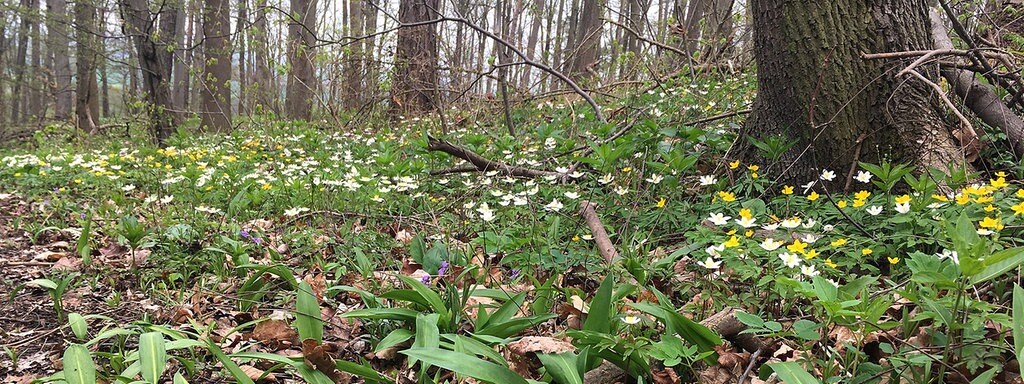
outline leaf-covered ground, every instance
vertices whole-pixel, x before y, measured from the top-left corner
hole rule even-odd
[[[66,145],[68,135],[58,127],[24,148],[0,153],[0,258],[3,268],[0,331],[7,358],[0,363],[0,376],[11,382],[75,380],[66,364],[91,366],[104,383],[142,380],[322,382],[416,382],[475,381],[610,382],[625,375],[651,382],[756,382],[813,378],[825,382],[976,382],[1020,380],[1015,355],[1013,303],[1024,201],[1017,168],[982,174],[955,171],[918,173],[898,164],[863,164],[855,169],[822,169],[820,178],[790,186],[774,181],[784,164],[749,164],[730,158],[740,117],[700,120],[745,109],[754,95],[746,79],[724,79],[718,84],[655,88],[606,102],[612,123],[600,125],[582,105],[553,101],[515,110],[516,138],[486,109],[449,115],[450,128],[427,118],[342,131],[266,119],[250,121],[230,136],[176,136],[164,150],[138,144],[141,137],[105,137]],[[445,153],[428,150],[428,133],[509,166],[479,171]],[[591,201],[617,257],[607,264],[601,240],[578,211]],[[768,158],[786,143],[781,139],[754,143]],[[821,183],[848,180],[846,193],[826,193]],[[539,171],[532,178],[510,175],[509,167]]]

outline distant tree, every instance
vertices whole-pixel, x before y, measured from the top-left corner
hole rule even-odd
[[[438,44],[435,24],[429,23],[424,25],[402,27],[398,32],[391,92],[391,110],[392,116],[415,114],[433,110],[438,106]],[[399,22],[405,25],[425,22],[438,18],[439,0],[401,0],[399,7]]]
[[[279,109],[279,90],[277,81],[271,68],[271,56],[269,40],[268,15],[266,0],[255,0],[255,17],[249,34],[252,40],[251,50],[253,55],[254,73],[253,83],[256,108],[261,111],[277,113]]]
[[[125,35],[130,37],[137,51],[142,73],[144,99],[149,104],[147,108],[152,131],[157,143],[162,146],[173,131],[178,122],[177,116],[173,111],[173,104],[171,96],[172,50],[168,48],[170,43],[165,40],[173,38],[177,16],[174,12],[168,11],[159,14],[159,23],[150,10],[146,0],[118,0],[121,8]]]
[[[175,17],[174,44],[172,71],[172,96],[174,108],[180,114],[187,110],[189,104],[190,74],[191,58],[193,50],[189,48],[191,44],[191,38],[192,30],[189,23],[190,19],[186,11],[188,0],[180,0],[171,2],[171,11]]]
[[[68,30],[67,26],[70,20],[67,14],[67,0],[47,0],[47,32],[50,67],[52,75],[52,87],[51,91],[55,99],[54,119],[59,120],[65,120],[70,116],[74,93],[71,87],[72,73],[70,63]]]
[[[232,76],[232,45],[230,41],[230,0],[207,0],[202,2],[203,6],[204,65],[205,69],[200,92],[202,103],[201,121],[203,128],[225,133],[231,129],[232,103],[230,84]]]
[[[286,92],[286,101],[285,114],[289,119],[304,120],[311,120],[314,93],[318,89],[313,64],[314,54],[317,0],[291,0],[292,17],[289,21],[288,28],[289,34],[288,51],[289,73]]]
[[[76,126],[80,129],[89,133],[95,133],[100,112],[99,95],[96,72],[99,55],[97,16],[97,10],[90,0],[79,0],[74,3],[76,50],[76,101],[75,105],[76,121]]]
[[[346,94],[342,96],[342,106],[348,109],[354,109],[360,107],[362,103],[363,81],[366,75],[364,68],[367,51],[363,41],[357,41],[349,44],[345,52],[346,56],[344,63],[345,77],[343,86]],[[363,4],[367,0],[348,0],[349,17],[348,36],[363,36],[365,32],[365,18],[363,14]]]
[[[941,168],[965,163],[944,120],[938,95],[929,84],[915,76],[896,77],[897,72],[907,67],[914,59],[867,60],[860,58],[862,53],[896,52],[933,49],[928,12],[929,0],[840,0],[825,2],[809,1],[751,0],[754,34],[754,55],[757,61],[758,94],[751,115],[740,134],[764,141],[772,137],[796,140],[796,144],[775,163],[785,182],[800,183],[816,180],[821,170],[828,169],[842,175],[859,161],[865,162],[894,161]],[[914,69],[924,78],[936,82],[939,74],[933,65]]]
[[[575,51],[573,55],[569,70],[570,76],[580,79],[589,79],[597,75],[598,55],[600,44],[602,27],[601,22],[601,16],[604,5],[602,0],[584,1],[581,9],[574,42]]]
[[[31,26],[33,23],[33,8],[36,4],[35,0],[21,0],[19,13],[20,17],[20,21],[15,58],[12,64],[13,76],[12,101],[10,118],[12,122],[16,124],[24,122],[27,118],[27,114],[22,108],[25,104],[26,75],[28,71],[28,50]]]

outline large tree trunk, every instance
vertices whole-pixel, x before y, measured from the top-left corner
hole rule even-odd
[[[240,91],[237,103],[237,113],[241,115],[247,115],[251,114],[250,96],[249,91],[250,87],[249,82],[249,74],[247,46],[249,45],[248,28],[249,24],[249,20],[247,0],[238,0],[238,14],[236,28],[238,47],[239,66],[238,70],[239,78],[239,87]]]
[[[415,114],[433,110],[437,107],[438,81],[437,69],[438,53],[438,46],[435,23],[412,27],[404,27],[399,30],[395,58],[394,72],[392,76],[391,109],[392,116]],[[399,23],[406,24],[428,21],[440,16],[435,12],[439,6],[439,0],[402,0],[399,9]]]
[[[173,12],[175,16],[175,24],[174,39],[176,46],[174,53],[175,63],[172,67],[173,83],[172,96],[175,109],[181,115],[185,113],[188,109],[190,76],[191,54],[192,50],[187,48],[191,45],[191,28],[186,28],[190,19],[187,14],[186,0],[182,0],[173,5]]]
[[[362,103],[362,80],[365,75],[363,68],[365,60],[364,56],[365,52],[362,41],[358,41],[350,44],[345,52],[346,57],[344,64],[345,77],[343,86],[345,93],[342,103],[343,107],[347,109],[353,110],[360,107]],[[348,0],[349,13],[349,36],[363,36],[365,19],[362,13],[362,4],[366,0]]]
[[[600,45],[602,25],[600,20],[603,8],[603,1],[597,0],[584,1],[580,12],[579,21],[576,29],[575,50],[569,72],[572,77],[578,81],[582,79],[592,79],[599,73],[595,70],[598,64],[598,53]]]
[[[66,120],[70,115],[73,102],[73,90],[71,86],[72,74],[70,64],[68,31],[67,24],[69,20],[67,13],[67,0],[47,0],[48,13],[47,20],[48,41],[49,45],[48,49],[52,64],[53,86],[52,90],[55,100],[55,110],[54,119],[59,120]]]
[[[173,37],[175,14],[167,12],[160,16],[165,20],[158,28],[145,0],[121,0],[120,4],[123,14],[125,34],[131,38],[137,51],[142,72],[144,99],[149,104],[147,108],[150,119],[151,129],[159,146],[163,146],[177,123],[176,115],[174,114],[170,90],[172,52],[166,48],[166,41],[161,44],[156,40],[160,35],[164,39]]]
[[[76,126],[85,132],[94,133],[96,128],[99,116],[99,90],[96,73],[98,58],[98,44],[96,40],[96,35],[98,31],[96,9],[88,0],[75,1],[76,43],[76,102],[75,107],[76,119]]]
[[[230,85],[232,68],[231,63],[232,46],[230,42],[230,7],[229,0],[208,0],[203,2],[203,30],[205,42],[204,51],[205,70],[202,81],[201,94],[203,108],[202,113],[202,127],[213,131],[224,132],[231,130],[231,100]]]
[[[314,94],[317,89],[316,79],[313,65],[314,55],[316,11],[317,5],[316,0],[291,0],[292,15],[299,17],[299,20],[289,20],[289,32],[288,57],[290,68],[287,86],[286,105],[286,116],[291,119],[302,120],[310,120],[311,116]]]
[[[758,93],[753,112],[742,133],[762,140],[775,136],[796,140],[796,144],[770,167],[788,183],[802,183],[815,180],[822,170],[830,169],[844,176],[858,161],[877,162],[883,159],[939,168],[962,165],[964,160],[941,116],[938,96],[930,86],[917,78],[894,78],[895,74],[909,64],[909,60],[895,60],[885,63],[860,59],[862,52],[889,52],[931,49],[933,44],[929,29],[927,0],[844,0],[828,2],[802,1],[752,0],[755,40],[754,53],[758,67]],[[928,79],[937,80],[937,70],[917,68]],[[759,162],[764,160],[755,155],[747,158]]]

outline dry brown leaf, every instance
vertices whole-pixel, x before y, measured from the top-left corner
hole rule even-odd
[[[510,352],[515,354],[524,356],[530,353],[549,353],[553,354],[557,353],[570,352],[574,351],[575,347],[571,343],[561,340],[549,337],[535,336],[528,336],[516,341],[508,344],[507,347]]]
[[[41,252],[33,257],[33,261],[50,262],[54,262],[59,260],[65,256],[65,252],[59,252],[45,251]]]
[[[336,369],[336,363],[331,353],[337,350],[330,344],[320,344],[315,340],[311,339],[307,339],[302,342],[302,351],[305,364],[320,371],[329,377],[335,383],[347,383],[351,380],[351,376]]]
[[[54,270],[69,271],[80,271],[82,267],[82,263],[81,259],[73,257],[64,257],[56,261],[51,268]]]
[[[731,348],[723,345],[715,346],[715,351],[719,354],[718,362],[720,366],[735,372],[738,367],[741,373],[749,361],[750,359],[750,353],[744,351],[742,352],[736,352]]]
[[[279,320],[268,320],[260,322],[256,325],[252,333],[252,338],[265,345],[275,351],[290,348],[295,342],[298,336],[297,332],[285,321]]]
[[[718,384],[735,383],[737,380],[728,369],[720,366],[712,366],[698,372],[698,382],[704,384]]]
[[[834,345],[837,350],[844,350],[843,346],[846,344],[857,346],[858,336],[853,331],[846,327],[842,326],[835,326],[829,333],[829,337],[835,341]]]
[[[265,374],[266,372],[251,365],[240,365],[239,368],[250,379],[259,383],[276,383],[277,379],[273,373],[269,373]]]
[[[652,377],[654,384],[681,384],[681,378],[675,373],[674,369],[668,368],[663,368],[663,369],[654,371]]]

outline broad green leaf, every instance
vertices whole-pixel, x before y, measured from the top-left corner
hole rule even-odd
[[[548,372],[558,383],[565,384],[584,384],[583,379],[583,373],[577,370],[577,356],[569,352],[565,353],[554,354],[538,353],[537,356]]]
[[[307,281],[300,282],[297,290],[296,307],[296,318],[295,323],[299,336],[300,340],[312,339],[320,343],[323,337],[323,323],[321,317],[321,311],[319,302]]]
[[[608,334],[611,330],[612,310],[612,291],[614,279],[610,273],[600,285],[593,298],[590,304],[590,308],[582,328],[585,330]]]
[[[238,383],[245,384],[255,384],[253,380],[249,378],[247,374],[240,369],[222,349],[213,342],[208,340],[207,345],[208,350],[220,361],[224,368],[228,370]]]
[[[64,372],[65,380],[70,384],[96,384],[96,368],[88,350],[83,345],[77,344],[71,344],[65,351],[62,360],[64,367]]]
[[[359,318],[375,320],[389,320],[410,321],[414,321],[418,313],[418,312],[412,310],[401,308],[375,308],[371,309],[364,309],[347,312],[341,315],[342,318]]]
[[[485,357],[496,363],[503,365],[507,365],[507,363],[504,359],[495,349],[472,337],[461,335],[454,335],[448,334],[443,337],[454,339],[455,351]]]
[[[402,328],[397,328],[391,332],[380,341],[374,351],[376,354],[386,349],[402,343],[414,337],[414,333],[408,329]]]
[[[1013,327],[1012,332],[1014,343],[1014,348],[1016,356],[1022,372],[1024,372],[1024,289],[1019,285],[1015,284],[1013,290],[1013,298],[1012,317]]]
[[[88,326],[84,318],[81,314],[77,313],[68,313],[68,322],[75,336],[80,340],[84,340],[88,335]]]
[[[417,279],[403,275],[399,275],[398,277],[415,291],[420,294],[429,307],[435,313],[439,314],[438,325],[443,328],[447,328],[449,320],[449,311],[444,302],[437,293]]]
[[[993,379],[996,373],[998,373],[1001,367],[994,367],[978,375],[975,379],[970,382],[970,384],[988,384],[993,382]]]
[[[142,370],[141,373],[144,379],[150,383],[154,384],[158,384],[167,364],[167,358],[165,341],[161,332],[148,332],[140,335],[139,346],[139,353],[141,366]]]
[[[58,284],[54,281],[49,279],[33,279],[25,284],[29,286],[34,286],[42,288],[49,290],[54,290],[58,288]]]
[[[1000,276],[1009,271],[1019,266],[1024,260],[1024,247],[1017,247],[996,252],[982,260],[982,270],[978,273],[971,276],[971,285],[977,285]]]
[[[414,348],[438,348],[440,344],[440,336],[437,323],[439,315],[435,313],[430,314],[419,314],[416,319],[416,337],[412,346]],[[410,356],[409,363],[410,366],[416,364],[417,358]],[[428,369],[428,366],[424,366],[423,370]]]
[[[173,384],[189,384],[187,380],[186,380],[184,376],[182,376],[180,372],[176,372],[173,377]]]
[[[776,363],[767,364],[778,376],[784,384],[820,384],[820,381],[815,378],[809,373],[797,362],[782,362]]]
[[[527,384],[528,382],[519,375],[505,367],[467,354],[434,348],[412,348],[401,352],[410,357],[416,358],[426,363],[446,369],[461,375],[468,376],[483,381],[498,384]]]

